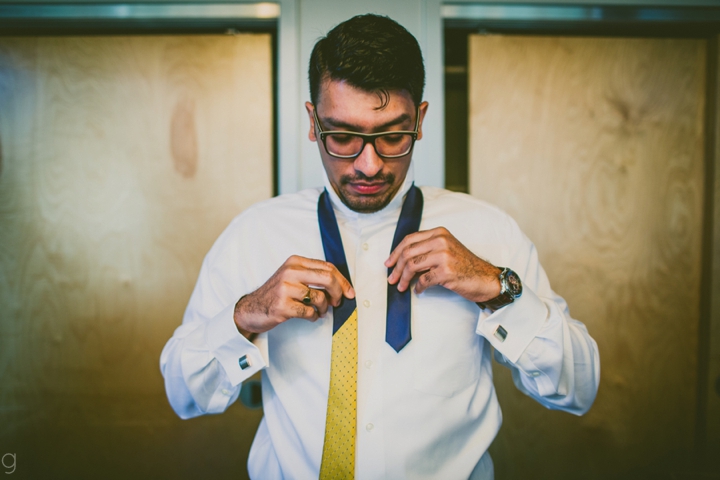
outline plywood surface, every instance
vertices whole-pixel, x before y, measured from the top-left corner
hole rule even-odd
[[[164,465],[175,479],[192,474],[199,459],[215,459],[213,473],[229,467],[242,479],[245,457],[260,414],[237,408],[222,421],[210,418],[181,423],[167,405],[158,363],[161,349],[179,323],[205,253],[230,219],[251,204],[272,195],[272,111],[271,44],[268,34],[235,36],[0,38],[0,377],[0,452],[18,452],[18,474],[59,478],[102,478],[94,473],[157,478]],[[222,452],[226,463],[216,463]]]
[[[536,245],[554,289],[568,300],[572,315],[585,323],[600,347],[601,383],[596,403],[584,418],[546,411],[515,391],[506,372],[498,371],[499,396],[504,413],[504,426],[492,449],[499,478],[658,478],[655,473],[687,472],[684,460],[692,449],[696,406],[697,338],[703,196],[703,126],[705,43],[699,40],[621,39],[471,36],[470,53],[470,194],[494,202],[511,214]]]

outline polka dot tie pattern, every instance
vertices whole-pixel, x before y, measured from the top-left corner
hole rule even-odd
[[[357,395],[358,333],[357,308],[338,330],[333,334],[331,357],[330,385],[328,399],[325,435],[320,473],[320,480],[341,479],[354,479],[355,455],[355,440],[357,417]]]

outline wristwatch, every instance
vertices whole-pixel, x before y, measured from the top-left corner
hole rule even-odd
[[[476,302],[482,308],[487,308],[493,311],[493,312],[503,307],[512,303],[522,295],[522,283],[519,277],[515,272],[508,268],[498,267],[502,269],[499,278],[501,285],[501,291],[498,296],[490,300],[483,302]]]

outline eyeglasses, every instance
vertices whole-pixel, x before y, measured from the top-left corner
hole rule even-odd
[[[366,134],[348,131],[323,131],[315,107],[313,111],[315,122],[318,128],[321,140],[328,154],[334,157],[344,159],[354,159],[362,153],[367,143],[372,144],[378,156],[385,158],[397,158],[402,157],[410,153],[417,138],[419,122],[419,108],[416,112],[416,123],[413,131],[406,131],[402,130],[382,132],[371,134]]]

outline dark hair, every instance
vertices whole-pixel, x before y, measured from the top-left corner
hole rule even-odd
[[[425,78],[425,73],[421,50],[415,37],[395,21],[385,16],[367,14],[354,17],[338,25],[316,43],[311,53],[309,65],[309,79],[311,100],[315,105],[318,99],[321,83],[327,78],[334,80],[345,80],[351,85],[366,91],[378,93],[382,101],[381,109],[388,104],[390,90],[406,90],[411,96],[415,105],[419,105],[422,100]]]

